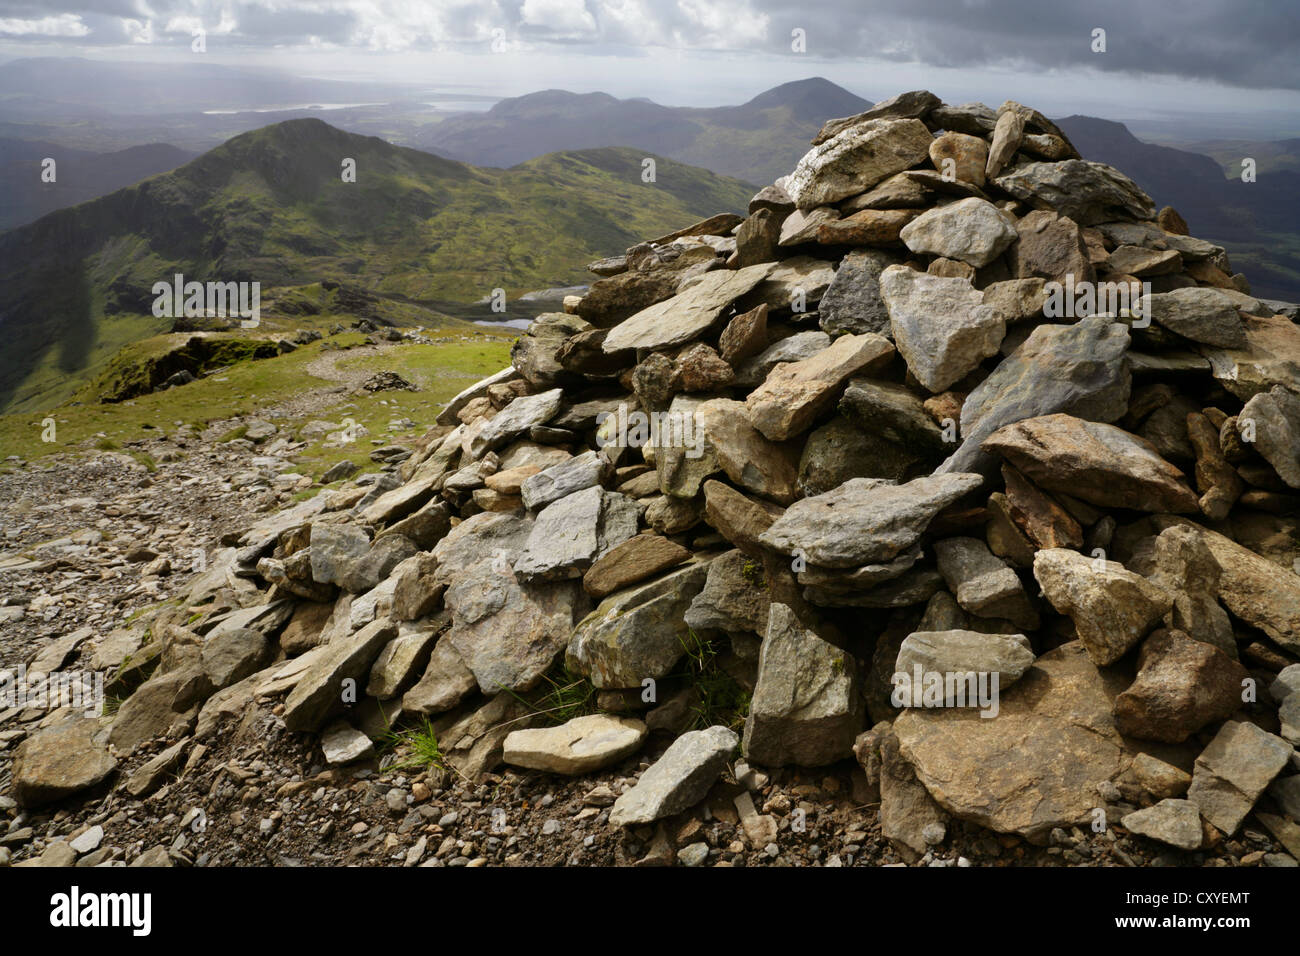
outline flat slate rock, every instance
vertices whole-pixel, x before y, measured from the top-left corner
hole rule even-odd
[[[986,720],[977,708],[909,708],[893,723],[902,753],[932,796],[950,814],[999,832],[1016,834],[1043,843],[1053,828],[1088,827],[1096,807],[1105,804],[1097,788],[1114,781],[1124,768],[1125,746],[1110,717],[1113,699],[1123,688],[1123,679],[1099,671],[1080,644],[1074,641],[1041,655],[1016,683],[1000,696],[997,717]]]
[[[557,727],[514,730],[506,737],[503,746],[503,761],[510,765],[568,775],[578,775],[593,772],[616,763],[638,750],[647,734],[646,725],[638,719],[601,713],[578,717]]]
[[[612,329],[601,346],[606,354],[626,349],[660,349],[690,341],[707,331],[731,304],[765,279],[773,269],[773,263],[766,263],[735,270],[720,270],[707,273],[692,286],[672,297],[640,311]]]
[[[852,479],[831,492],[797,501],[759,537],[763,544],[785,554],[803,553],[808,563],[833,568],[850,568],[891,560],[916,542],[936,514],[982,484],[979,475],[953,474],[918,478],[901,485],[874,479]]]
[[[617,799],[611,810],[609,820],[613,826],[630,826],[647,823],[679,813],[701,801],[722,773],[739,741],[738,735],[725,727],[715,726],[704,730],[687,732],[676,739],[656,762],[642,774],[636,784]]]

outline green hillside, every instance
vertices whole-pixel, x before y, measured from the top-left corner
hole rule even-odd
[[[0,235],[0,411],[32,411],[68,398],[124,345],[169,330],[172,319],[152,316],[153,284],[180,271],[188,280],[261,282],[264,320],[274,320],[277,303],[295,303],[285,314],[294,318],[302,297],[289,289],[329,281],[381,297],[399,314],[401,304],[471,303],[503,287],[511,297],[528,290],[587,280],[585,262],[723,210],[742,211],[753,190],[748,184],[659,158],[655,184],[641,182],[643,151],[613,148],[544,155],[508,170],[480,169],[340,130],[312,118],[281,123],[242,135],[173,171]],[[356,183],[344,183],[340,174],[344,158],[356,160]]]

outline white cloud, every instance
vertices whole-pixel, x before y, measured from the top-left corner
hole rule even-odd
[[[767,35],[770,19],[767,14],[757,12],[748,0],[679,0],[678,7],[688,25],[677,31],[678,40],[684,45],[695,47],[734,49],[761,44]]]
[[[596,33],[597,23],[582,0],[524,0],[520,12],[521,24],[528,26],[540,27],[553,34],[567,37],[590,36]]]
[[[82,37],[90,34],[90,29],[83,22],[79,15],[65,13],[54,16],[48,16],[40,19],[0,18],[0,34],[19,36]]]

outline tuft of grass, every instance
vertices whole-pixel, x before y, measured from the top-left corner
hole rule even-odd
[[[146,453],[137,451],[134,451],[129,453],[137,462],[144,466],[147,472],[151,474],[156,473],[158,467],[156,462],[151,456]]]
[[[105,437],[97,440],[94,446],[98,451],[113,451],[118,450],[121,446],[110,438]]]
[[[577,717],[597,713],[596,701],[597,690],[588,679],[572,671],[561,661],[542,677],[548,687],[540,695],[534,694],[530,700],[507,688],[502,688],[531,709],[531,715],[543,717],[555,725],[563,724]]]
[[[240,425],[227,431],[217,439],[217,443],[227,443],[244,437],[247,431],[248,425]]]
[[[389,729],[383,739],[385,749],[399,753],[396,758],[386,769],[402,771],[424,770],[430,768],[447,769],[432,723],[427,716],[422,718],[420,724],[415,727],[399,731]]]
[[[680,639],[684,652],[684,672],[680,676],[697,691],[697,701],[693,709],[692,729],[702,729],[712,726],[723,725],[738,732],[742,729],[749,711],[751,695],[719,664],[717,650],[711,642],[704,640],[688,627],[688,637]]]

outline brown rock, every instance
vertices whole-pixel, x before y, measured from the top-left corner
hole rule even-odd
[[[767,320],[769,308],[766,304],[761,304],[755,308],[736,316],[728,324],[721,335],[719,343],[722,359],[734,367],[743,360],[757,354],[767,347]]]
[[[821,225],[817,231],[817,242],[826,245],[873,246],[899,243],[901,230],[919,214],[919,210],[907,209],[892,209],[876,210],[868,209],[853,214],[843,219]]]
[[[1016,224],[1018,239],[1007,252],[1008,268],[1019,278],[1037,277],[1065,284],[1069,275],[1073,275],[1075,284],[1093,281],[1095,277],[1081,230],[1073,220],[1050,211],[1036,210],[1025,215]]]
[[[985,168],[988,160],[989,146],[982,138],[957,132],[946,132],[933,140],[929,148],[930,160],[940,173],[972,184],[982,188],[986,182]]]
[[[1113,677],[1098,670],[1079,643],[1072,642],[1041,655],[1015,684],[1000,694],[997,718],[984,720],[977,708],[908,708],[893,724],[903,753],[930,794],[950,814],[999,832],[1017,834],[1036,841],[1044,840],[1053,827],[1087,826],[1102,801],[1097,788],[1119,776],[1123,764],[1124,744],[1110,717],[1113,699],[1120,689]]]
[[[735,374],[732,366],[722,359],[714,349],[703,343],[695,343],[687,348],[677,356],[678,380],[684,392],[710,392],[725,388],[734,382]]]
[[[1156,221],[1160,228],[1167,233],[1186,236],[1190,234],[1188,225],[1183,217],[1171,206],[1165,206],[1159,210]]]
[[[1202,512],[1213,521],[1222,520],[1245,489],[1244,483],[1233,468],[1223,456],[1219,439],[1219,432],[1204,414],[1194,412],[1188,414],[1186,418],[1188,437],[1196,453],[1195,475],[1198,488],[1202,493],[1198,504]]]
[[[752,556],[762,558],[766,551],[758,539],[784,511],[780,506],[765,501],[748,498],[729,486],[719,481],[709,480],[704,483],[703,489],[705,497],[705,520],[733,545]]]
[[[927,274],[943,277],[965,279],[973,283],[976,276],[976,269],[967,263],[956,260],[940,257],[930,263],[926,270]]]
[[[872,333],[844,335],[834,341],[830,347],[802,361],[778,365],[746,399],[746,409],[751,422],[766,437],[774,441],[783,441],[806,430],[820,414],[832,406],[844,384],[854,375],[865,374],[886,362],[894,353],[894,346],[882,336]]]
[[[1120,245],[1108,258],[1106,268],[1113,275],[1141,277],[1149,277],[1173,274],[1182,271],[1183,263],[1181,254],[1175,250],[1155,250],[1140,246],[1128,245]]]
[[[690,557],[690,551],[657,534],[642,533],[620,543],[598,559],[583,576],[583,587],[592,597],[600,598],[679,564]]]
[[[1025,131],[1025,120],[1016,110],[1000,113],[995,127],[986,164],[985,174],[988,179],[999,174],[1011,160],[1020,147]]]
[[[321,636],[333,612],[334,604],[303,601],[297,605],[291,618],[280,636],[281,647],[291,656],[302,653],[321,642]]]
[[[1006,499],[1010,518],[1037,549],[1062,548],[1080,549],[1084,543],[1083,531],[1078,522],[1057,502],[1028,481],[1015,468],[1004,464],[1002,471],[1006,487]]]
[[[537,465],[533,464],[526,464],[487,476],[484,482],[487,488],[502,495],[519,495],[522,483],[525,479],[543,470]]]
[[[1111,425],[1086,421],[1062,413],[1028,419],[1000,429],[983,442],[984,450],[999,454],[1046,491],[1061,491],[1091,504],[1155,512],[1191,512],[1197,510],[1196,496],[1183,482],[1181,472],[1158,455],[1154,447],[1144,439]]]
[[[1114,713],[1117,729],[1126,736],[1179,744],[1207,725],[1226,719],[1241,707],[1243,682],[1249,676],[1243,667],[1209,644],[1194,640],[1181,631],[1161,629],[1152,633],[1143,644],[1138,659],[1138,673],[1133,685],[1115,699]]]

